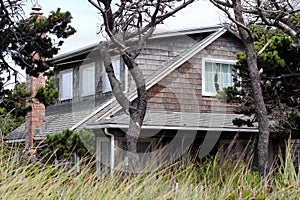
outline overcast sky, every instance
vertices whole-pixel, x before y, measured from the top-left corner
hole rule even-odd
[[[97,31],[100,24],[100,18],[98,14],[96,9],[86,0],[38,0],[39,3],[43,8],[44,15],[48,15],[51,10],[56,10],[58,7],[62,9],[62,11],[70,11],[73,17],[72,24],[76,29],[77,31],[74,35],[67,39],[59,53],[63,53],[77,49],[98,42],[101,38],[101,36],[96,34]],[[214,8],[208,0],[200,0],[195,3],[190,5],[186,8],[179,12],[176,17],[172,17],[166,21],[165,20],[165,25],[160,26],[160,29],[164,29],[168,30],[175,29],[202,27],[219,24],[223,21],[222,13],[216,8]],[[25,12],[28,17],[32,6],[35,0],[27,0],[25,8]]]

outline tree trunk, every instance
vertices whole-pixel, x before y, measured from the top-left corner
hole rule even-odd
[[[127,153],[129,164],[129,169],[132,173],[139,169],[139,157],[137,153],[137,144],[139,136],[140,136],[141,128],[145,116],[147,105],[147,94],[145,82],[142,72],[135,61],[132,55],[124,54],[123,53],[122,57],[132,76],[135,82],[137,91],[137,105],[135,109],[132,105],[129,110],[130,116],[130,121],[129,128],[126,135],[127,145]]]
[[[130,115],[130,122],[128,130],[126,135],[127,151],[128,162],[127,171],[130,172],[136,172],[139,162],[139,157],[137,153],[137,142],[140,135],[141,129],[142,124],[145,116],[147,106],[146,91],[146,87],[142,72],[139,68],[132,55],[128,53],[123,53],[122,57],[132,76],[135,82],[138,97],[137,98],[137,105],[135,108],[132,104],[123,93],[120,81],[116,78],[111,61],[111,57],[109,53],[109,42],[101,42],[99,47],[101,56],[104,62],[105,69],[109,79],[112,89],[114,95],[121,106],[124,112]]]
[[[250,30],[246,28],[242,13],[241,0],[237,0],[233,2],[233,6],[235,17],[238,23],[238,29],[244,45],[247,57],[247,62],[249,74],[250,77],[254,100],[256,108],[256,115],[258,123],[258,128],[259,128],[257,149],[258,153],[258,166],[260,175],[264,177],[268,172],[268,157],[269,137],[270,133],[269,126],[269,122],[265,105],[261,87],[260,82],[261,82],[257,64],[257,55],[254,48],[254,40],[252,34]]]

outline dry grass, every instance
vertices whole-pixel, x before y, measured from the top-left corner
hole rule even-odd
[[[299,173],[297,174],[293,165],[289,152],[287,151],[285,164],[281,165],[273,175],[261,180],[258,174],[249,168],[249,164],[241,162],[228,158],[224,160],[217,157],[205,160],[205,162],[196,164],[189,159],[174,164],[166,168],[150,173],[142,173],[129,178],[116,172],[113,177],[99,178],[93,171],[90,164],[83,166],[80,174],[75,177],[74,174],[75,168],[65,169],[60,165],[60,170],[56,170],[54,166],[45,165],[37,163],[34,164],[30,163],[25,164],[21,161],[16,159],[20,157],[16,152],[13,156],[11,153],[0,153],[0,198],[3,199],[127,199],[210,199],[297,199],[300,195],[300,184]]]

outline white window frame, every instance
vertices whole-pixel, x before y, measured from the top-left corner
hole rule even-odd
[[[96,140],[96,157],[97,155],[96,162],[96,166],[97,172],[103,172],[103,170],[108,169],[110,167],[111,157],[111,149],[110,144],[111,146],[111,141],[106,137],[97,137]],[[104,154],[101,150],[101,146],[102,142],[104,142],[108,144],[108,152],[105,153],[109,154],[107,156],[107,162],[105,162],[102,158],[103,154]],[[104,166],[106,167],[103,167]]]
[[[108,76],[105,69],[104,63],[102,61],[102,71],[103,69],[102,78],[102,89],[103,93],[111,92],[112,90],[108,77]],[[111,59],[113,66],[116,78],[119,80],[121,80],[121,63],[120,56],[115,56],[111,58]],[[116,66],[114,62],[118,62],[119,66],[119,73],[116,73]]]
[[[81,96],[85,96],[94,95],[95,93],[95,62],[92,62],[81,66],[80,69],[80,92]],[[83,78],[84,76],[83,74],[85,69],[90,69],[88,68],[93,68],[93,75],[94,76],[90,77],[93,83],[94,84],[90,87],[92,87],[90,91],[85,91],[84,86],[85,82],[84,84]]]
[[[206,92],[205,89],[205,67],[206,67],[205,63],[208,62],[224,64],[228,64],[232,65],[236,64],[237,60],[231,60],[211,58],[203,58],[202,61],[202,95],[205,96],[216,96],[217,92]]]
[[[63,100],[68,100],[73,98],[73,69],[69,69],[67,70],[61,71],[60,76],[60,98],[61,102]],[[69,74],[70,72],[71,76],[71,84],[70,91],[71,89],[70,94],[72,95],[68,96],[62,96],[63,94],[63,77],[65,74]]]

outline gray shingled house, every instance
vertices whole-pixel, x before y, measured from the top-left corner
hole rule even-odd
[[[143,72],[148,93],[148,110],[142,128],[141,138],[138,144],[138,152],[154,152],[169,144],[176,146],[176,151],[183,146],[197,149],[201,146],[209,145],[199,151],[203,156],[215,150],[221,145],[226,145],[235,135],[239,133],[239,144],[241,149],[246,145],[248,140],[257,133],[257,128],[237,127],[232,124],[232,119],[243,116],[232,113],[232,106],[221,102],[216,97],[216,84],[221,88],[232,85],[232,66],[236,61],[236,53],[243,50],[240,39],[234,34],[220,26],[195,29],[156,33],[146,42],[145,47],[137,58],[138,63]],[[81,129],[88,129],[93,130],[97,137],[96,144],[98,163],[98,168],[102,167],[99,163],[108,163],[113,168],[122,163],[116,160],[126,160],[124,152],[125,134],[128,127],[129,117],[121,111],[120,107],[112,94],[110,85],[103,67],[98,51],[98,43],[60,55],[55,58],[55,87],[60,93],[60,97],[55,105],[47,107],[45,113],[45,119],[40,122],[40,126],[36,128],[31,136],[34,143],[45,139],[46,135],[59,133],[66,129],[77,131]],[[119,55],[113,55],[112,59],[116,75],[122,83],[123,91],[133,103],[137,97],[134,83]],[[7,142],[26,142],[25,124],[13,131],[6,139]],[[205,136],[208,143],[203,143]]]

